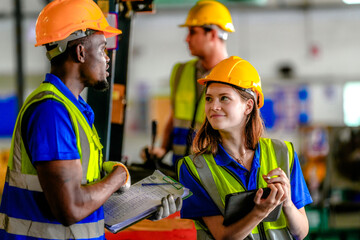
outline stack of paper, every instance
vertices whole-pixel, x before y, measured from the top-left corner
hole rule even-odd
[[[110,232],[115,233],[149,216],[156,211],[161,204],[161,199],[169,194],[173,194],[175,199],[179,197],[185,198],[191,195],[191,192],[180,184],[171,178],[166,176],[156,169],[153,174],[132,185],[128,190],[120,194],[113,194],[104,205],[105,222],[105,226]]]

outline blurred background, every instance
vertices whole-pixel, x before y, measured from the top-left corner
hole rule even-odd
[[[314,202],[307,210],[310,223],[310,239],[360,239],[360,59],[360,4],[350,4],[350,0],[221,0],[230,10],[236,31],[230,35],[227,43],[229,55],[236,55],[249,61],[258,71],[261,77],[266,102],[262,110],[266,128],[266,136],[291,141],[300,159],[304,174]],[[138,154],[144,146],[151,144],[151,122],[156,119],[158,126],[155,144],[160,145],[164,119],[169,110],[169,79],[172,66],[177,62],[191,59],[185,40],[188,29],[178,27],[185,19],[190,8],[195,4],[195,0],[146,0],[124,4],[128,9],[118,24],[124,33],[118,47],[115,40],[114,49],[109,51],[112,56],[112,88],[105,102],[91,100],[89,96],[99,96],[92,92],[84,91],[83,95],[92,107],[108,109],[104,116],[96,111],[97,127],[104,132],[106,158],[125,162],[129,165],[142,162]],[[35,25],[38,14],[50,0],[0,0],[0,127],[1,175],[3,179],[14,125],[19,108],[27,95],[41,83],[50,66],[43,47],[35,48]],[[114,11],[107,0],[98,0],[97,4],[108,12]],[[170,163],[172,157],[168,153],[167,158]],[[102,124],[103,119],[108,122]]]

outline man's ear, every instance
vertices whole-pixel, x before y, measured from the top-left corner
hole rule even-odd
[[[86,50],[83,44],[78,44],[76,47],[76,57],[75,55],[76,59],[75,60],[81,63],[84,63],[85,62]]]
[[[212,39],[217,39],[218,37],[218,30],[216,29],[212,29],[211,31],[211,35]]]

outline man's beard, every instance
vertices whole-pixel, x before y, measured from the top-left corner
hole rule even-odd
[[[103,92],[109,89],[109,84],[107,80],[103,80],[105,81],[99,81],[94,85],[93,86],[94,89],[98,91]]]

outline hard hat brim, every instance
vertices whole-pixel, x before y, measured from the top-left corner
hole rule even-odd
[[[237,88],[242,88],[240,87],[235,85],[229,82],[220,80],[216,80],[203,78],[202,79],[198,79],[197,82],[202,85],[206,85],[209,82],[217,83],[221,83],[229,85],[231,85]],[[260,109],[264,104],[264,97],[262,92],[256,91],[253,89],[250,90],[253,92],[254,92],[254,94],[258,95],[258,108]]]
[[[205,85],[209,82],[223,83],[224,84],[231,85],[237,87],[236,85],[229,81],[225,81],[220,79],[214,79],[202,78],[197,80],[199,84],[204,85]]]
[[[119,29],[109,26],[108,26],[104,29],[92,29],[101,32],[104,34],[105,38],[109,38],[117,35],[122,34],[122,31]],[[35,45],[35,47],[41,46],[49,42],[45,40],[47,39],[44,39],[44,41],[38,41]],[[54,40],[57,41],[61,40],[65,37],[59,37],[59,39],[58,40]],[[67,35],[65,38],[68,37]]]
[[[115,28],[111,26],[109,26],[104,29],[106,30],[103,30],[104,36],[107,38],[109,38],[123,33],[122,32],[120,29]]]
[[[199,84],[203,85],[207,85],[205,84],[209,81],[211,81],[211,80],[203,78],[197,80]]]
[[[222,27],[218,25],[217,26],[221,29],[227,32],[235,32],[235,29],[233,25],[231,24],[232,25],[228,25],[226,29],[225,29]],[[201,27],[207,25],[211,25],[211,22],[210,24],[200,25],[185,24],[181,24],[177,26],[179,27]],[[216,25],[215,23],[214,25]]]

